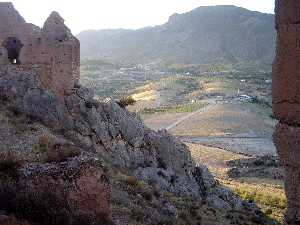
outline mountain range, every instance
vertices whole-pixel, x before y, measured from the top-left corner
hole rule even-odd
[[[115,29],[107,30],[89,30],[81,32],[77,36],[81,43],[81,55],[83,59],[99,59],[111,62],[126,63],[150,63],[157,62],[187,64],[204,64],[221,63],[226,64],[247,63],[251,62],[256,63],[264,63],[269,64],[272,62],[275,52],[276,33],[274,26],[274,15],[251,11],[246,9],[234,6],[203,6],[186,13],[172,15],[165,24],[152,27],[148,27],[136,30]]]

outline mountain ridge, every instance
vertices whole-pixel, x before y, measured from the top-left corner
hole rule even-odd
[[[256,62],[271,64],[275,53],[275,42],[274,15],[251,11],[243,8],[228,5],[226,6],[205,6],[199,7],[187,13],[171,15],[167,23],[151,27],[147,27],[136,30],[122,29],[90,30],[81,32],[77,36],[81,42],[81,46],[82,58],[102,59],[115,62],[135,63],[166,62],[190,64],[223,63],[231,63]]]

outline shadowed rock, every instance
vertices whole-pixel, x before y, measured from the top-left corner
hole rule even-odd
[[[273,108],[275,116],[279,121],[274,134],[274,141],[277,148],[280,161],[285,168],[286,177],[285,178],[285,187],[288,203],[288,208],[285,217],[285,224],[290,225],[300,224],[300,166],[299,162],[300,158],[300,146],[299,142],[300,138],[300,88],[300,22],[300,2],[296,0],[276,0],[276,15],[277,45],[276,56],[273,67]]]

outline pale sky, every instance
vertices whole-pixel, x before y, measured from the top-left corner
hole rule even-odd
[[[41,26],[52,11],[58,11],[65,20],[67,24],[75,34],[83,30],[90,29],[124,28],[129,29],[136,29],[148,26],[160,25],[167,22],[169,16],[175,13],[181,13],[189,11],[200,6],[209,5],[234,5],[243,7],[251,10],[269,13],[273,13],[274,9],[274,0],[12,0],[16,8],[26,20],[28,22]],[[1,3],[5,1],[0,0]]]

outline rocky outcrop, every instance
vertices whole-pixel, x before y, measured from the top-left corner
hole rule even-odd
[[[44,88],[38,80],[34,70],[29,73],[13,66],[0,67],[0,97],[4,103],[18,110],[29,117],[37,119],[45,124],[54,128],[87,152],[96,153],[106,161],[110,161],[112,165],[130,170],[138,177],[146,181],[155,180],[157,185],[161,188],[183,196],[187,195],[198,197],[204,196],[203,189],[206,193],[212,191],[216,184],[212,176],[205,172],[205,176],[207,180],[204,187],[200,187],[197,176],[203,173],[202,169],[198,168],[201,172],[195,172],[196,168],[186,146],[179,142],[165,131],[155,132],[147,128],[135,114],[129,112],[113,102],[106,103],[102,102],[98,102],[93,99],[93,94],[88,89],[80,87],[76,89],[73,95],[65,97],[65,104],[60,104],[59,101],[52,92]],[[163,179],[156,174],[160,170],[164,171],[165,175]]]
[[[288,202],[288,207],[285,219],[285,224],[292,225],[300,224],[300,182],[300,166],[299,162],[300,156],[299,145],[300,133],[300,101],[299,103],[300,95],[300,67],[299,48],[300,32],[299,15],[300,3],[296,0],[276,0],[276,15],[277,43],[276,57],[273,68],[273,107],[276,118],[279,120],[274,136],[274,141],[278,150],[279,158],[285,169],[286,176],[285,181],[285,186]]]
[[[168,192],[178,197],[185,198],[191,198],[206,204],[215,209],[225,213],[234,210],[243,210],[248,207],[247,212],[254,217],[261,218],[261,214],[257,214],[257,208],[246,204],[229,190],[219,185],[205,167],[201,165],[196,166],[186,146],[164,131],[156,132],[147,128],[135,114],[130,112],[113,102],[99,102],[93,99],[93,93],[84,87],[77,87],[71,95],[65,97],[63,104],[52,91],[44,87],[38,78],[38,71],[33,68],[29,71],[13,65],[8,65],[0,68],[0,95],[1,103],[5,108],[14,110],[35,121],[39,121],[59,135],[61,135],[78,147],[86,154],[99,158],[109,167],[118,168],[127,173],[163,192]],[[70,200],[82,211],[86,210],[95,214],[95,210],[101,210],[101,204],[104,208],[104,212],[108,212],[106,201],[107,192],[103,195],[96,190],[103,189],[103,182],[93,181],[93,177],[101,177],[102,172],[92,168],[83,170],[84,175],[72,183],[76,191],[68,191]],[[33,174],[42,170],[42,174],[47,174],[49,170],[56,174],[63,174],[70,169],[59,169],[52,165],[48,165],[45,169],[41,166],[28,167],[25,171],[34,171],[25,173]],[[51,180],[46,175],[44,179],[35,183],[42,183]],[[31,177],[26,181],[31,183]]]
[[[89,157],[77,157],[65,162],[44,164],[40,163],[33,163],[27,164],[21,168],[14,181],[5,184],[2,179],[0,182],[0,195],[1,199],[0,208],[8,213],[13,213],[17,216],[37,224],[57,224],[72,225],[81,223],[77,221],[91,221],[87,224],[111,224],[110,219],[111,214],[109,205],[110,193],[110,186],[108,178],[104,171],[104,169],[99,160]]]

